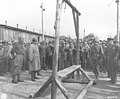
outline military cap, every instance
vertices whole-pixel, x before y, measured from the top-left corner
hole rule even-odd
[[[107,41],[109,41],[113,40],[113,38],[107,38]]]
[[[114,40],[114,43],[120,43],[116,40]]]

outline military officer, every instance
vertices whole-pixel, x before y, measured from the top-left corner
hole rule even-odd
[[[24,38],[20,37],[19,36],[18,41],[13,47],[11,51],[12,54],[14,59],[14,64],[11,72],[12,74],[13,80],[12,78],[12,83],[18,84],[16,83],[20,82],[23,82],[23,79],[22,81],[20,75],[21,77],[21,69],[23,62],[24,49],[23,44],[23,39]]]

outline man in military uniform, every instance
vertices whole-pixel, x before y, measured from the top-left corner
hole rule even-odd
[[[3,75],[3,64],[2,66],[4,52],[3,46],[0,42],[0,75],[4,76]]]
[[[61,70],[65,68],[65,47],[64,49],[65,45],[65,42],[63,41],[60,42],[59,53],[59,70]]]
[[[110,70],[111,68],[111,62],[110,62],[112,57],[111,54],[111,50],[113,46],[113,39],[111,38],[109,38],[107,39],[108,43],[104,53],[106,58],[106,67],[105,67],[108,74],[108,78],[110,78],[111,74]]]
[[[12,74],[13,80],[12,78],[12,83],[18,84],[16,83],[20,82],[23,82],[23,79],[22,81],[20,76],[21,74],[21,69],[23,62],[24,49],[23,44],[23,39],[24,38],[20,37],[19,36],[18,41],[13,47],[11,51],[12,54],[14,59],[14,65],[11,72]]]
[[[109,63],[111,75],[110,74],[111,80],[109,81],[113,84],[115,84],[117,81],[117,75],[116,77],[117,73],[117,69],[118,61],[119,47],[118,44],[120,44],[116,41],[114,41],[114,43],[111,48],[109,52]]]
[[[40,59],[41,65],[41,69],[47,69],[46,64],[46,48],[45,41],[42,41],[40,46],[39,47]]]
[[[95,78],[97,79],[99,74],[99,58],[100,48],[97,42],[97,40],[96,42],[94,39],[93,44],[91,48],[91,61],[93,73],[95,74]]]
[[[53,64],[53,58],[54,46],[52,42],[50,40],[49,43],[47,47],[46,48],[46,63],[48,67],[48,68],[52,70]]]

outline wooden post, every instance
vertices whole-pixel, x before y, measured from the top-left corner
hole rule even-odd
[[[77,65],[79,65],[79,14],[77,12],[77,23],[76,21],[77,27],[77,34],[76,32],[77,36],[76,34],[77,38]]]
[[[55,43],[54,50],[53,63],[53,74],[52,72],[53,76],[52,84],[51,93],[51,99],[56,99],[57,86],[55,82],[55,79],[57,79],[57,75],[58,61],[59,45],[59,41],[60,29],[60,11],[61,7],[60,0],[55,0],[57,1],[56,4],[56,15],[55,28]]]

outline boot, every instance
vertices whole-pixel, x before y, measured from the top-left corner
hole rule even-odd
[[[35,75],[39,72],[35,72],[34,74],[34,78],[36,79],[40,79]]]
[[[32,70],[31,75],[31,81],[35,81],[35,77],[34,79],[35,75],[34,77],[35,74]]]
[[[16,75],[18,76],[18,82],[23,82],[25,81],[20,79],[20,74]]]
[[[17,84],[18,83],[18,79],[17,75],[13,75],[13,78],[12,83]]]
[[[39,76],[43,76],[40,74],[40,69],[38,72],[37,70],[37,75]]]

